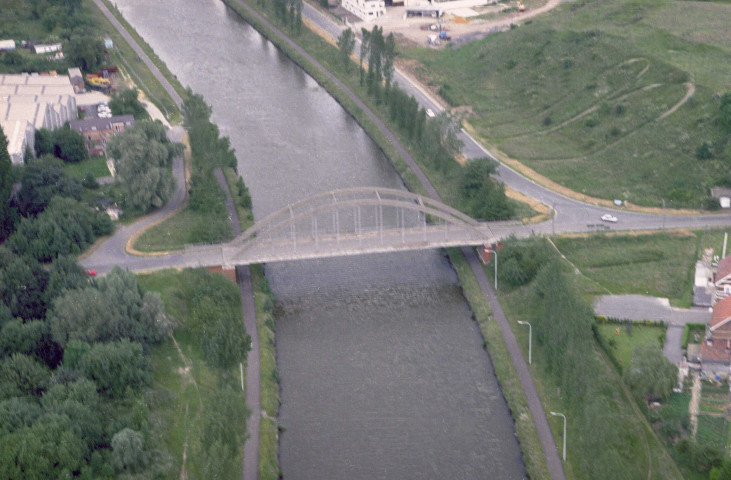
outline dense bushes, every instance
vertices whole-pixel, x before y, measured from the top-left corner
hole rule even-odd
[[[495,181],[489,176],[496,173],[497,161],[482,157],[468,161],[463,168],[460,184],[460,193],[463,210],[474,218],[488,220],[502,220],[510,218],[513,214],[512,209],[506,198],[503,184]]]
[[[111,139],[107,148],[108,153],[114,160],[120,183],[122,204],[127,208],[135,211],[144,212],[163,206],[170,198],[174,191],[174,183],[170,167],[174,157],[181,154],[182,148],[181,144],[173,144],[167,139],[165,128],[160,121],[154,122],[139,122]]]
[[[92,284],[68,259],[57,259],[46,272],[32,258],[16,256],[3,247],[0,254],[0,478],[44,479],[49,478],[112,478],[115,469],[120,472],[139,472],[161,461],[155,445],[149,440],[150,429],[144,404],[137,399],[150,380],[150,366],[144,351],[162,338],[166,323],[158,296],[141,291],[133,274],[117,269]],[[93,303],[98,308],[74,311],[75,306]]]
[[[58,195],[72,198],[76,200],[81,200],[82,187],[79,181],[69,176],[64,170],[60,161],[52,156],[45,155],[26,165],[23,169],[21,176],[21,188],[18,192],[16,202],[19,213],[26,217],[36,215],[45,209],[53,196]]]
[[[513,287],[524,285],[533,280],[541,267],[552,258],[550,245],[544,238],[536,237],[525,239],[518,239],[512,235],[499,251],[498,264],[498,275],[501,282]]]
[[[7,241],[8,248],[21,255],[27,255],[41,262],[49,262],[61,255],[78,254],[100,236],[110,234],[113,230],[113,225],[108,216],[104,213],[96,211],[72,199],[56,196],[51,201],[47,208],[35,218],[27,218],[22,220],[17,230]]]
[[[71,129],[68,123],[62,127],[52,131],[43,128],[36,130],[35,135],[34,145],[36,156],[48,155],[52,155],[66,162],[76,163],[89,157],[84,145],[84,140],[81,134],[76,131]]]

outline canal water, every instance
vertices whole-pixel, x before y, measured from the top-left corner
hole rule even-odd
[[[281,467],[285,479],[457,479],[522,479],[524,470],[510,414],[500,393],[490,361],[451,267],[439,250],[266,265],[266,273],[276,297],[277,359],[281,377]],[[212,117],[237,151],[238,169],[252,192],[256,219],[315,193],[346,187],[369,186],[404,188],[396,172],[359,126],[316,82],[217,0],[116,0],[118,8],[183,84],[202,94],[213,109]]]

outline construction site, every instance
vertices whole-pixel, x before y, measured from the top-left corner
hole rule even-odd
[[[559,5],[560,0],[513,0],[506,2],[466,2],[458,1],[415,4],[411,1],[402,6],[387,6],[387,15],[368,21],[349,21],[358,32],[361,27],[369,29],[376,25],[383,28],[385,34],[393,33],[398,41],[414,45],[442,48],[449,44],[459,45],[474,41],[496,32],[510,29],[512,25],[517,25],[546,12]]]

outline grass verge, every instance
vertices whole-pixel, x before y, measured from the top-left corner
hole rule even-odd
[[[82,180],[85,178],[87,172],[91,172],[95,178],[110,176],[110,172],[106,163],[106,158],[97,156],[75,163],[64,163],[64,171],[72,177]]]
[[[620,325],[620,324],[605,323],[596,325],[596,330],[603,339],[603,344],[607,346],[607,352],[621,371],[625,371],[631,364],[631,357],[634,349],[641,345],[654,345],[662,348],[665,334],[666,327],[662,326],[654,326],[640,325],[629,323]]]
[[[262,480],[275,480],[281,477],[278,460],[279,434],[278,418],[279,404],[279,377],[276,364],[275,349],[275,327],[273,315],[273,296],[264,273],[263,265],[255,265],[250,267],[253,288],[257,313],[257,329],[259,338],[260,354],[260,387],[261,407],[263,412],[260,425],[259,467],[258,478]]]

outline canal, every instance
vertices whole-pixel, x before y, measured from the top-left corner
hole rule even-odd
[[[266,265],[266,273],[276,297],[277,358],[281,379],[281,468],[285,479],[462,478],[523,479],[524,469],[510,414],[497,384],[488,355],[450,265],[440,250]],[[356,122],[309,76],[217,0],[116,0],[117,7],[183,84],[202,94],[213,109],[212,117],[237,151],[238,169],[252,192],[256,219],[312,194],[334,189],[361,186],[404,188],[396,171]]]

